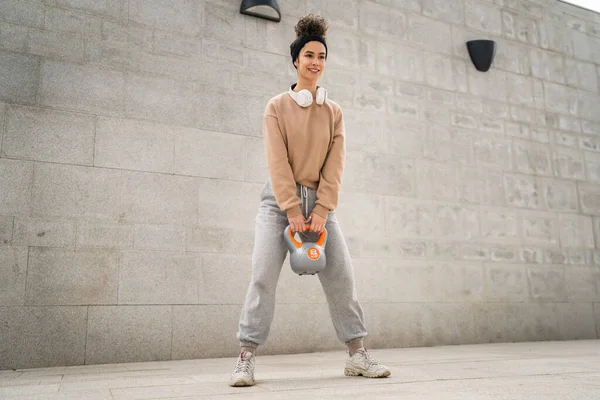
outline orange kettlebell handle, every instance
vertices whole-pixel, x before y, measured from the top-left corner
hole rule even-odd
[[[291,240],[297,248],[301,248],[302,247],[302,243],[297,241],[294,236],[294,232],[292,231],[291,227],[289,227],[288,232],[288,234]],[[323,229],[317,242],[316,241],[316,245],[323,246],[327,233],[325,229]],[[310,228],[310,225],[306,225],[306,228]]]

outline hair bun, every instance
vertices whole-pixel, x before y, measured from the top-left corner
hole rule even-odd
[[[309,14],[298,21],[294,28],[296,33],[297,37],[312,35],[316,35],[321,36],[325,38],[328,27],[325,19],[319,15]]]

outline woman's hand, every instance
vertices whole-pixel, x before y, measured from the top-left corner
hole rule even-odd
[[[296,216],[291,218],[288,218],[289,223],[292,232],[302,232],[306,231],[306,224],[309,223],[307,222],[302,214],[300,214]]]
[[[326,221],[326,219],[317,214],[316,215],[313,211],[311,214],[310,222],[311,221],[310,227],[310,231],[313,232],[319,232],[319,233],[323,231]]]

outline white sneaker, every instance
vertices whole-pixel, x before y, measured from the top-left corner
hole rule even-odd
[[[382,365],[376,360],[367,351],[365,348],[361,348],[351,357],[346,362],[346,366],[344,372],[346,376],[362,376],[371,378],[386,377],[392,373],[390,371],[386,366]]]
[[[244,351],[239,355],[235,369],[230,378],[229,385],[234,387],[247,386],[251,386],[255,384],[254,377],[254,357],[252,353],[247,351]]]

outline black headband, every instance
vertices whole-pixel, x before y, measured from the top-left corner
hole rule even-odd
[[[327,58],[327,45],[324,38],[319,35],[308,35],[304,36],[299,36],[290,46],[290,50],[292,58],[293,63],[298,57],[301,50],[306,43],[313,41],[318,41],[322,43],[325,47],[326,51],[325,58]]]

